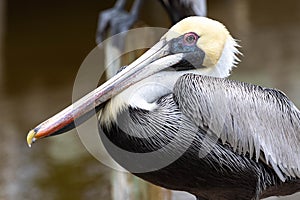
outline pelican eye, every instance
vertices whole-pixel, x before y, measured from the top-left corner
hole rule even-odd
[[[184,36],[184,44],[189,46],[194,45],[199,37],[196,33],[192,32],[188,33],[187,32]]]

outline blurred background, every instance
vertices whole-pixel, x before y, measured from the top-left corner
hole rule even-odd
[[[71,103],[72,99],[72,88],[77,71],[85,57],[95,46],[95,36],[99,12],[114,6],[114,1],[102,0],[71,1],[47,0],[42,1],[34,0],[0,0],[0,132],[1,136],[0,145],[0,199],[12,200],[23,199],[62,199],[90,199],[111,200],[117,191],[114,185],[114,179],[118,179],[118,173],[103,165],[89,154],[74,131],[60,136],[41,140],[31,148],[26,147],[26,134],[31,128],[59,111]],[[235,38],[239,39],[243,51],[242,61],[237,68],[233,70],[231,78],[264,86],[277,88],[285,92],[298,107],[300,107],[300,5],[300,1],[296,0],[275,1],[271,0],[208,0],[208,16],[224,23]],[[127,195],[118,199],[143,200],[179,200],[194,199],[190,196],[182,193],[174,193],[151,185],[125,174],[126,180],[117,183],[118,190],[126,189]],[[171,24],[166,13],[157,1],[146,1],[142,7],[140,18],[144,25],[169,28]],[[300,199],[300,195],[295,195],[281,199]],[[132,188],[129,195],[128,188]]]

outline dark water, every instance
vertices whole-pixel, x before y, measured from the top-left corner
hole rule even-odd
[[[0,82],[0,132],[1,136],[0,145],[0,199],[110,199],[112,191],[112,180],[115,176],[111,169],[103,165],[95,159],[87,152],[74,131],[60,136],[41,140],[30,149],[26,144],[26,135],[29,129],[59,111],[71,102],[73,83],[78,69],[85,56],[96,46],[94,41],[98,11],[112,7],[112,1],[89,0],[85,1],[42,1],[32,0],[26,1],[12,0],[0,6],[1,18],[0,28],[3,35],[1,39]],[[300,56],[300,2],[296,0],[280,1],[276,2],[269,0],[260,1],[256,0],[216,0],[208,2],[209,10],[209,16],[224,22],[234,37],[241,40],[243,56],[238,68],[233,71],[232,78],[244,81],[281,89],[300,107]],[[142,12],[142,20],[152,26],[167,27],[171,24],[160,6],[156,1],[148,1]],[[138,183],[133,179],[118,187],[131,187],[125,184],[129,182],[141,190],[135,197],[130,195],[129,199],[170,199],[169,192],[144,184]],[[173,199],[188,199],[177,194],[173,195]],[[300,199],[290,197],[288,199]]]

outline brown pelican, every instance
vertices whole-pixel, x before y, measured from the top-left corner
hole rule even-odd
[[[280,91],[237,81],[225,79],[238,61],[238,45],[224,26],[215,20],[197,16],[184,19],[175,25],[162,37],[160,41],[139,58],[102,85],[78,101],[39,125],[28,133],[27,139],[29,146],[37,139],[62,133],[73,128],[76,120],[79,124],[91,116],[92,109],[100,110],[99,121],[100,134],[111,156],[124,167],[139,177],[152,183],[169,189],[186,191],[193,194],[199,199],[221,200],[226,199],[258,199],[278,195],[290,195],[300,190],[300,112],[290,100]],[[173,160],[161,167],[161,163],[168,159]]]

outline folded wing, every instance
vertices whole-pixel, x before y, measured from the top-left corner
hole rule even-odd
[[[281,180],[285,181],[285,176],[296,177],[300,178],[300,112],[290,100],[280,91],[250,84],[226,79],[216,78],[192,74],[188,74],[179,78],[174,87],[174,96],[182,112],[193,121],[202,129],[207,131],[207,134],[212,134],[219,137],[223,143],[227,143],[232,146],[233,150],[240,154],[248,155],[257,161],[260,159],[272,166],[275,171]]]

